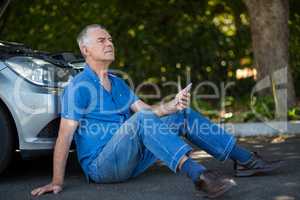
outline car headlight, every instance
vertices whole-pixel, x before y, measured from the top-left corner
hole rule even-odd
[[[75,73],[72,68],[62,68],[44,60],[32,57],[19,56],[8,58],[5,62],[8,66],[20,76],[32,83],[40,86],[53,87],[63,87],[71,80]]]

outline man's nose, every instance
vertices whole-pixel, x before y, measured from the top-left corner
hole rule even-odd
[[[106,46],[113,46],[113,45],[112,41],[108,40],[106,40]]]

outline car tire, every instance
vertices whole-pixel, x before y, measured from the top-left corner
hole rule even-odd
[[[8,116],[4,109],[1,106],[0,108],[0,173],[1,173],[7,168],[11,161],[13,156],[14,145],[13,136],[13,129]]]

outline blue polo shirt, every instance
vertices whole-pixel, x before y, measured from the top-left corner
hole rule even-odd
[[[139,99],[124,81],[124,80],[110,73],[108,75],[111,85],[111,91],[107,91],[100,83],[100,80],[96,73],[87,65],[86,65],[85,69],[80,73],[74,77],[70,83],[65,88],[61,98],[61,117],[78,121],[79,125],[74,135],[78,158],[84,172],[87,175],[89,165],[96,157],[118,129],[131,115],[130,105]]]

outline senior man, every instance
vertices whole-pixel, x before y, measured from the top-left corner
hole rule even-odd
[[[86,27],[82,30],[77,39],[81,52],[85,59],[86,63],[85,69],[75,77],[65,89],[62,98],[61,122],[59,132],[54,151],[53,174],[51,183],[33,190],[31,195],[38,196],[47,192],[59,193],[63,186],[66,163],[71,142],[74,135],[79,162],[87,178],[97,183],[109,183],[125,181],[142,173],[158,160],[163,161],[174,173],[182,172],[188,175],[198,189],[211,199],[223,194],[235,185],[235,182],[231,179],[220,176],[191,159],[189,155],[192,149],[180,136],[185,137],[194,144],[207,152],[218,160],[223,161],[229,158],[236,162],[235,176],[249,176],[271,171],[279,167],[283,163],[279,161],[267,162],[256,154],[249,151],[237,145],[235,138],[200,114],[188,107],[190,95],[189,87],[179,92],[174,99],[166,103],[151,106],[140,100],[121,78],[115,76],[108,71],[110,65],[115,59],[114,49],[112,38],[106,29],[99,25],[93,24]]]

